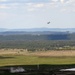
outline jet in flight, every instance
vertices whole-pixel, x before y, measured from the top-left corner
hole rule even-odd
[[[50,20],[49,22],[46,23],[49,24],[50,24]]]

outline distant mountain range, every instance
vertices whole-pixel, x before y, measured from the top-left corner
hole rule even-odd
[[[0,29],[0,39],[1,41],[4,40],[2,41],[6,40],[4,41],[11,40],[75,40],[75,28],[32,28],[30,29]]]
[[[48,31],[61,32],[65,32],[63,31],[68,32],[75,32],[75,28],[35,28],[23,29],[8,29],[0,28],[0,32],[8,32],[6,31],[11,32],[9,31],[14,32],[14,31],[17,32],[21,32],[22,31],[27,32],[31,32],[44,31]]]

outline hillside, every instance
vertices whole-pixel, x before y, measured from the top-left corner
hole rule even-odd
[[[5,49],[3,48],[9,49],[7,48],[18,49],[25,49],[29,51],[35,51],[40,50],[38,51],[43,50],[58,50],[73,49],[74,51],[75,47],[75,33],[73,32],[65,31],[61,32],[63,31],[37,31],[33,32],[21,31],[3,31],[5,32],[0,32],[0,49]]]
[[[75,40],[75,33],[71,33],[61,32],[26,32],[28,33],[24,32],[4,32],[0,33],[0,40],[3,41],[1,40],[5,41],[10,40],[16,40],[14,41],[18,40],[22,40],[20,41],[27,40]]]

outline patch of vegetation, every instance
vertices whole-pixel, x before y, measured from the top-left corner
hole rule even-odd
[[[7,59],[9,58],[4,59],[0,59],[0,66],[13,65],[32,65],[45,64],[51,64],[49,65],[54,64],[52,65],[59,64],[57,65],[62,64],[60,65],[65,64],[75,64],[75,58],[71,57],[65,57],[67,58],[61,57],[63,58],[57,57],[45,57],[41,58],[37,56],[31,56],[17,55],[4,55],[4,57],[13,57],[15,58],[11,58]]]
[[[0,49],[25,49],[29,51],[41,51],[54,50],[75,50],[75,41],[73,40],[42,40],[44,41],[40,40],[36,40],[24,41],[19,41],[15,40],[17,41],[13,40],[11,41],[0,41]]]

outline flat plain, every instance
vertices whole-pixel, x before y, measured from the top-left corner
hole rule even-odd
[[[59,64],[57,65],[70,64],[75,64],[75,50],[60,50],[62,51],[58,50],[60,51],[57,50],[43,51],[30,52],[26,50],[22,49],[1,49],[0,52],[0,66],[5,66],[9,65],[7,66],[12,65],[32,65],[43,64],[47,64],[56,65]]]

